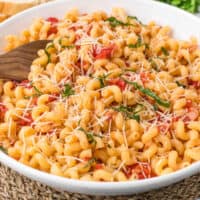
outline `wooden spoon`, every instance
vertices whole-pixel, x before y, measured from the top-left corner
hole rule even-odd
[[[17,49],[12,50],[5,54],[1,55],[0,56],[0,79],[9,79],[19,81],[26,79],[27,79],[30,68],[31,65],[33,60],[37,57],[37,53],[39,49],[44,49],[48,43],[52,41],[48,40],[39,40],[21,46],[16,48]]]

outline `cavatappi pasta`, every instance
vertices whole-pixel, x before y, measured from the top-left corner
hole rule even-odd
[[[173,38],[169,27],[162,27],[152,22],[146,25],[142,24],[136,17],[127,15],[123,9],[114,8],[110,16],[103,12],[99,11],[89,14],[81,14],[76,9],[69,11],[62,20],[52,17],[46,19],[39,19],[19,36],[8,36],[6,50],[10,50],[22,44],[41,39],[52,39],[45,49],[38,51],[38,58],[33,61],[28,79],[19,83],[14,81],[0,82],[0,143],[1,149],[6,150],[9,156],[31,167],[60,176],[75,179],[97,181],[122,181],[142,179],[158,176],[173,172],[200,160],[200,51],[196,39],[193,38],[189,41],[180,41]]]

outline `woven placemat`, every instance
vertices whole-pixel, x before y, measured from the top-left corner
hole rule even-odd
[[[186,200],[197,200],[198,197],[200,197],[200,174],[191,177],[171,186],[145,193],[136,195],[115,197],[97,197],[78,194],[74,194],[66,192],[60,192],[53,189],[47,186],[41,184],[35,181],[33,181],[23,176],[22,176],[8,168],[0,164],[0,200],[177,200],[181,199]]]

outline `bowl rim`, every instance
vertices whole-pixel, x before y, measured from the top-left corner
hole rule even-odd
[[[30,178],[38,181],[39,179],[42,183],[41,179],[63,185],[71,185],[72,187],[87,188],[98,190],[98,188],[105,188],[106,191],[113,190],[123,190],[128,188],[133,188],[146,187],[152,185],[163,185],[167,182],[173,183],[182,179],[183,179],[192,175],[200,172],[200,161],[192,164],[187,167],[171,173],[164,175],[147,179],[121,182],[108,182],[88,181],[72,179],[58,176],[38,170],[23,164],[17,161],[4,153],[0,151],[0,162],[18,172]],[[61,0],[59,1],[51,2],[34,7],[17,14],[17,15],[13,16],[0,24],[0,30],[6,25],[14,22],[22,16],[30,13],[35,11],[39,9],[44,9],[50,5],[55,5],[59,3],[67,3],[73,0]],[[137,0],[145,3],[151,5],[153,4],[181,14],[188,17],[193,21],[200,24],[200,19],[192,14],[185,11],[169,5],[164,3],[151,0]]]
[[[7,166],[8,166],[18,172],[21,173],[20,167],[22,170],[23,168],[23,174],[24,174],[29,177],[32,175],[31,177],[41,177],[53,181],[58,180],[55,182],[62,183],[69,183],[73,185],[74,186],[80,186],[80,182],[81,183],[87,187],[91,187],[89,188],[94,189],[97,187],[104,187],[108,189],[113,189],[114,186],[115,188],[116,189],[122,189],[128,186],[133,187],[138,186],[138,184],[145,186],[149,185],[150,184],[155,184],[160,182],[167,181],[168,179],[172,180],[175,178],[179,178],[187,176],[188,173],[192,175],[193,174],[200,172],[200,162],[196,162],[180,170],[164,175],[150,178],[146,179],[129,181],[113,182],[88,181],[63,177],[51,174],[31,167],[17,161],[13,158],[0,151],[0,162]],[[13,168],[16,167],[17,169]]]
[[[29,13],[39,9],[48,7],[48,5],[57,5],[59,3],[64,3],[72,1],[73,0],[58,0],[56,1],[52,1],[35,6],[27,9],[12,16],[0,23],[0,28],[4,26],[6,24],[16,20],[21,17],[21,16]],[[146,4],[152,5],[152,4],[166,8],[171,9],[171,11],[181,13],[179,14],[187,15],[187,17],[189,17],[193,20],[197,21],[197,23],[200,23],[200,18],[193,14],[177,7],[173,6],[163,2],[152,0],[140,0],[140,2],[144,2]],[[137,1],[139,0],[135,0]]]

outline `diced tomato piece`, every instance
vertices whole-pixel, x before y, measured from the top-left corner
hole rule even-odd
[[[190,121],[194,121],[198,118],[199,114],[198,110],[193,107],[191,108],[189,108],[187,113],[186,114],[183,118],[183,121],[186,123]]]
[[[48,102],[52,102],[58,99],[58,94],[53,94],[49,96]]]
[[[97,163],[94,167],[96,170],[101,169],[105,166],[101,163]]]
[[[127,166],[126,169],[125,173],[128,178],[133,174],[137,174],[135,175],[139,178],[137,179],[143,179],[150,178],[155,176],[155,174],[153,174],[151,167],[149,163],[137,163],[130,166]]]
[[[7,110],[8,110],[6,106],[2,104],[0,104],[0,119],[3,118]]]
[[[0,113],[4,113],[8,110],[6,106],[2,104],[0,104]]]
[[[33,123],[33,119],[32,118],[31,113],[25,113],[27,114],[23,117],[27,119],[26,120],[22,119],[19,120],[18,123],[20,126],[29,126]]]
[[[187,100],[186,103],[185,108],[187,108],[187,109],[191,108],[193,104],[192,100]]]
[[[45,20],[49,22],[52,24],[58,23],[59,22],[58,18],[54,17],[50,17]]]
[[[97,48],[96,45],[93,49],[93,56],[96,60],[99,59],[107,59],[111,58],[112,55],[116,47],[116,46],[115,44],[111,44],[110,46],[102,48]]]
[[[75,47],[78,51],[81,47],[80,45],[76,45]]]
[[[188,84],[192,86],[196,89],[200,89],[200,81],[194,81],[190,79],[188,79]]]
[[[50,36],[52,34],[56,34],[58,32],[57,25],[57,24],[59,21],[57,18],[53,17],[49,17],[46,21],[50,22],[51,24],[51,26],[49,30],[48,31],[47,36]]]
[[[193,81],[193,84],[191,85],[193,85],[195,89],[200,89],[200,81]]]
[[[145,72],[141,72],[140,74],[140,78],[143,84],[147,83],[149,81],[150,75],[149,73]]]
[[[109,85],[116,85],[123,91],[124,90],[126,86],[126,82],[124,80],[117,78],[118,79],[113,79],[109,80]]]
[[[57,31],[57,26],[52,26],[48,31],[47,36],[49,36],[53,34],[57,34],[58,30]]]
[[[37,103],[38,97],[33,97],[32,100],[31,104],[32,102],[32,105],[37,105]]]
[[[72,26],[67,29],[70,30],[76,31],[76,27],[74,26]]]
[[[24,80],[16,85],[21,86],[26,88],[29,89],[33,88],[32,87],[32,86],[29,80]]]

